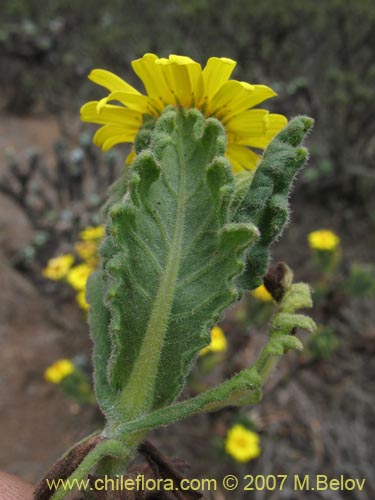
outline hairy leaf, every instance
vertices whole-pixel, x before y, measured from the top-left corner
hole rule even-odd
[[[97,392],[104,395],[106,383],[118,396],[117,404],[128,418],[159,407],[175,399],[180,392],[185,378],[198,351],[210,342],[209,331],[223,310],[237,299],[239,292],[232,281],[243,271],[245,251],[259,234],[252,222],[227,222],[227,213],[233,187],[233,176],[230,165],[224,157],[225,137],[221,124],[215,119],[206,119],[196,110],[168,110],[164,112],[145,142],[146,149],[139,151],[127,180],[128,190],[123,197],[113,195],[114,203],[108,207],[107,236],[101,250],[105,293],[104,302],[109,321],[107,328],[103,329],[106,314],[100,314],[101,327],[95,328],[95,312],[90,313],[92,328],[99,333],[93,335],[104,347],[102,355],[94,357],[94,362],[107,364],[106,370],[97,367]],[[105,335],[107,340],[99,339],[98,335]]]
[[[299,146],[312,127],[314,121],[310,118],[301,116],[293,119],[275,138],[270,144],[264,154],[261,162],[256,170],[246,194],[235,212],[231,214],[234,221],[239,222],[244,221],[253,223],[258,227],[261,236],[248,254],[245,272],[239,278],[240,285],[245,289],[252,290],[260,284],[267,270],[269,255],[269,247],[280,235],[289,217],[288,198],[292,183],[296,174],[304,165],[308,156],[307,150]]]

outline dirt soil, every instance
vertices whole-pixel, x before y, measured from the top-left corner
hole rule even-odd
[[[0,377],[0,468],[19,475],[34,483],[70,445],[100,426],[97,413],[93,408],[82,407],[70,402],[58,389],[45,381],[43,375],[45,368],[59,358],[70,357],[82,352],[90,353],[90,342],[82,315],[72,302],[57,303],[39,292],[27,278],[14,269],[12,264],[17,254],[31,239],[32,232],[24,215],[11,201],[1,195],[0,200],[0,274],[1,278],[0,323],[1,366]],[[52,156],[52,144],[59,136],[59,129],[55,120],[45,117],[18,118],[7,116],[0,119],[0,149],[3,153],[13,149],[22,156],[28,150],[37,146],[46,156]],[[4,158],[0,158],[0,173],[5,170]]]
[[[372,302],[359,303],[356,309],[346,310],[337,321],[343,335],[341,347],[328,362],[310,363],[305,357],[290,355],[281,364],[265,390],[265,397],[261,404],[244,412],[257,422],[262,436],[262,455],[258,460],[243,466],[235,465],[218,452],[215,442],[223,437],[235,414],[235,410],[228,409],[214,415],[197,417],[154,433],[150,438],[168,455],[181,457],[191,464],[191,477],[213,477],[219,480],[226,474],[232,473],[242,477],[248,474],[326,474],[333,478],[345,473],[347,477],[366,478],[365,491],[331,492],[309,492],[309,499],[341,499],[365,500],[375,497],[372,469],[374,458],[373,436],[374,422],[374,310]],[[91,346],[82,314],[68,298],[59,301],[37,289],[26,276],[15,270],[12,264],[17,253],[31,239],[31,230],[22,212],[7,199],[0,197],[0,270],[1,280],[0,325],[0,469],[17,474],[34,484],[63,452],[81,438],[100,427],[101,419],[96,408],[79,406],[69,400],[54,386],[44,381],[43,374],[46,367],[57,359],[90,353]],[[38,146],[47,156],[52,154],[51,143],[60,135],[55,121],[49,117],[23,118],[3,117],[0,121],[0,151],[11,147],[21,152],[32,146]],[[316,207],[295,208],[293,217],[297,224],[287,231],[282,243],[275,252],[275,258],[284,258],[298,270],[297,278],[307,278],[310,271],[305,265],[307,251],[303,244],[307,230],[318,228],[323,217],[327,226],[341,231],[348,221],[338,223],[334,213],[318,213]],[[231,344],[228,356],[231,370],[239,369],[254,358],[264,340],[264,331],[253,337],[237,334],[238,327],[229,317],[224,324]],[[345,237],[350,244],[344,245],[349,258],[370,259],[370,249],[364,245],[365,227],[360,221]],[[251,497],[256,500],[271,499],[304,499],[306,494],[293,492],[290,485],[282,491],[254,491]],[[219,488],[216,493],[207,494],[207,498],[249,498],[248,492],[226,493]],[[227,374],[228,368],[225,364],[212,375],[217,380]],[[302,223],[306,229],[305,235],[295,228]],[[5,162],[0,158],[0,174]]]

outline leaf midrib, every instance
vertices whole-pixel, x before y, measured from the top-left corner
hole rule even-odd
[[[121,398],[127,418],[133,418],[152,409],[159,363],[167,330],[176,289],[177,279],[181,261],[186,209],[186,166],[184,154],[179,140],[177,140],[176,148],[179,164],[180,177],[178,186],[175,225],[164,272],[162,276],[145,334],[139,353],[128,382],[122,392]]]

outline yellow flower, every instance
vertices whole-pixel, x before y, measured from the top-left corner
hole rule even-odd
[[[85,289],[88,277],[92,273],[94,269],[86,264],[80,264],[80,265],[73,267],[69,272],[67,276],[67,282],[76,290],[80,291]]]
[[[89,241],[96,240],[103,238],[105,233],[104,226],[102,225],[98,225],[100,226],[89,226],[79,233],[80,238],[85,241]]]
[[[66,359],[60,359],[54,363],[46,369],[44,375],[46,380],[52,383],[56,384],[60,383],[63,379],[69,375],[74,372],[75,368],[73,364],[70,360]]]
[[[89,307],[90,307],[86,300],[85,291],[86,290],[80,290],[76,296],[76,300],[80,308],[85,311],[88,311]]]
[[[201,65],[188,57],[171,54],[168,59],[158,57],[154,54],[149,53],[132,62],[133,70],[142,81],[147,95],[142,94],[115,74],[102,69],[94,69],[89,76],[91,80],[109,90],[109,95],[99,101],[88,102],[81,109],[81,120],[102,125],[94,137],[94,143],[105,151],[117,144],[125,142],[132,143],[142,125],[144,114],[159,116],[167,105],[180,106],[199,109],[207,117],[214,117],[221,121],[227,133],[227,148],[226,155],[230,161],[234,172],[254,169],[260,158],[252,148],[265,149],[274,136],[286,125],[287,120],[283,115],[273,114],[263,109],[252,109],[262,102],[277,95],[272,89],[263,85],[254,85],[244,82],[228,79],[237,63],[229,58],[211,57],[202,71]],[[109,104],[112,100],[122,104]],[[135,157],[133,152],[127,163]]]
[[[333,231],[329,230],[317,230],[309,233],[308,237],[308,241],[310,248],[318,250],[329,251],[333,251],[337,248],[340,243],[340,239]]]
[[[264,302],[269,302],[273,301],[273,299],[271,295],[263,284],[261,285],[251,292],[252,295],[257,299]]]
[[[223,330],[218,326],[214,326],[211,330],[211,341],[209,345],[205,347],[200,351],[199,355],[204,355],[210,352],[222,352],[226,351],[227,347],[227,341]]]
[[[87,240],[85,241],[81,241],[77,242],[74,246],[75,251],[83,260],[87,260],[94,256],[96,253],[98,249],[98,243],[92,240]]]
[[[259,443],[259,435],[238,424],[231,428],[228,432],[225,444],[225,451],[234,458],[237,462],[246,462],[259,456],[261,452],[261,449]]]
[[[42,272],[43,276],[51,280],[59,280],[65,277],[67,273],[71,267],[74,261],[74,256],[71,254],[66,254],[53,258],[49,260],[47,265]]]

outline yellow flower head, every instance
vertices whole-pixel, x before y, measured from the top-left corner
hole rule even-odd
[[[85,291],[86,290],[80,290],[76,296],[76,300],[80,308],[85,311],[88,311],[89,307],[90,307],[86,300]]]
[[[309,233],[308,237],[308,241],[310,248],[317,250],[328,251],[333,251],[337,248],[340,243],[340,239],[333,231],[329,230],[317,230]]]
[[[237,424],[231,428],[228,432],[225,444],[225,451],[234,458],[237,462],[246,462],[259,456],[261,452],[258,435],[241,425]]]
[[[44,375],[46,380],[52,383],[56,384],[60,383],[63,379],[69,375],[74,372],[75,368],[74,364],[70,360],[66,359],[60,359],[54,363],[46,369]]]
[[[131,63],[133,70],[142,81],[146,91],[144,95],[113,73],[100,69],[93,70],[89,76],[91,80],[109,90],[109,95],[101,100],[88,102],[81,109],[81,120],[102,125],[94,137],[94,143],[105,151],[122,142],[133,143],[142,124],[144,114],[159,116],[167,105],[180,106],[199,109],[207,117],[214,117],[221,121],[227,133],[227,148],[226,155],[230,161],[235,172],[256,168],[259,158],[252,148],[265,149],[274,136],[286,125],[287,121],[283,115],[271,114],[263,109],[252,109],[262,102],[277,95],[272,89],[263,85],[254,85],[244,82],[229,79],[237,63],[231,59],[214,57],[210,58],[203,70],[200,64],[185,56],[171,55],[167,58],[160,58],[153,54],[149,53]],[[109,104],[113,100],[122,104]]]
[[[257,299],[264,302],[269,302],[273,301],[273,299],[271,295],[263,284],[261,285],[251,292],[252,295]]]
[[[73,267],[69,272],[67,276],[67,282],[76,290],[80,291],[85,289],[88,277],[95,270],[91,267],[86,264],[80,264],[80,265]]]
[[[83,260],[87,260],[93,257],[96,253],[98,249],[98,245],[97,241],[91,240],[87,240],[85,241],[81,241],[77,242],[74,246],[74,249],[78,256],[82,258]]]
[[[199,354],[204,355],[210,352],[222,352],[226,351],[227,347],[227,341],[223,330],[218,326],[214,326],[211,330],[211,340],[210,344],[202,349]]]
[[[83,240],[85,241],[89,241],[101,239],[104,237],[105,231],[103,224],[98,226],[89,226],[79,233],[79,237]]]
[[[66,254],[53,258],[49,260],[47,265],[42,272],[43,276],[51,280],[59,280],[65,277],[67,273],[71,267],[74,261],[74,256],[70,254]]]

